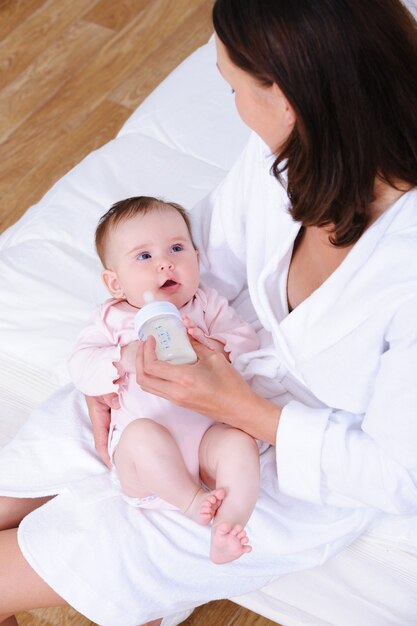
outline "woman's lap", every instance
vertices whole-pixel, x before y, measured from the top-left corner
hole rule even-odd
[[[236,596],[263,586],[277,576],[316,565],[354,539],[367,525],[370,515],[365,511],[335,509],[312,505],[288,498],[279,493],[273,447],[261,456],[261,493],[257,507],[247,526],[253,552],[228,565],[214,565],[208,558],[210,528],[198,525],[176,512],[144,511],[131,507],[123,501],[111,482],[108,471],[95,455],[91,430],[82,397],[67,387],[55,396],[30,418],[21,437],[0,453],[0,494],[8,491],[26,496],[33,490],[37,495],[61,492],[58,496],[26,517],[19,530],[19,544],[25,557],[33,568],[55,591],[80,612],[104,626],[119,623],[134,625],[218,598]],[[28,451],[30,462],[10,480],[1,480],[2,468],[23,459]],[[35,479],[32,462],[53,445],[56,452],[42,461]]]
[[[331,553],[331,538],[335,545],[348,542],[341,530],[346,528],[346,517],[342,514],[332,520],[333,537],[323,530],[326,520],[319,522],[319,511],[304,510],[305,522],[300,514],[299,507],[289,500],[277,499],[274,504],[282,513],[271,513],[270,495],[264,492],[261,496],[258,508],[247,526],[254,552],[228,565],[214,565],[208,558],[210,528],[200,526],[176,512],[142,511],[129,506],[117,495],[105,495],[102,481],[96,493],[91,480],[91,497],[86,491],[63,494],[28,516],[22,524],[19,533],[20,546],[29,562],[47,582],[75,608],[103,626],[121,623],[134,626],[145,621],[218,598],[235,596],[263,586],[276,577],[298,569],[314,566]],[[352,539],[359,533],[358,519],[350,525],[355,529]],[[316,514],[316,529],[311,514]]]
[[[52,495],[66,491],[71,484],[90,476],[105,472],[106,468],[95,452],[91,424],[88,418],[84,397],[74,389],[71,384],[57,391],[30,415],[14,439],[0,451],[0,495],[14,496],[23,498]]]

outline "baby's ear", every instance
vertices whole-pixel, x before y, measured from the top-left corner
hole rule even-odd
[[[106,287],[110,293],[114,298],[123,298],[124,294],[123,290],[119,282],[117,275],[115,271],[109,269],[105,269],[102,273],[102,279]]]

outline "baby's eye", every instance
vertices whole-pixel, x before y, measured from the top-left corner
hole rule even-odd
[[[172,252],[179,252],[183,250],[183,246],[180,244],[174,244],[171,248]]]
[[[137,260],[146,260],[151,258],[151,254],[148,252],[141,252],[143,253],[139,253],[136,257]]]
[[[231,89],[231,93],[234,94],[235,94],[235,91],[232,87]]]

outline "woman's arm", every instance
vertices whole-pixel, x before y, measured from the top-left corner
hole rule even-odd
[[[97,452],[104,463],[110,468],[112,466],[108,450],[108,438],[110,426],[110,408],[119,409],[120,405],[117,393],[112,393],[99,396],[86,396],[86,400],[89,416],[92,423],[95,446]]]
[[[215,420],[243,430],[252,436],[268,443],[275,443],[276,435],[281,411],[280,407],[258,396],[222,354],[214,352],[194,341],[193,346],[198,356],[198,363],[191,365],[174,365],[157,360],[155,353],[155,340],[151,337],[145,342],[140,342],[136,362],[137,382],[143,390],[164,398],[176,404],[198,412]]]
[[[328,504],[343,507],[373,507],[389,513],[409,515],[417,512],[417,298],[411,299],[400,304],[385,334],[386,349],[381,356],[379,368],[374,380],[370,381],[372,394],[365,415],[357,415],[344,410],[328,408],[315,409],[298,402],[291,402],[283,408],[276,443],[278,477],[280,490],[290,496],[320,504]]]
[[[414,378],[417,368],[417,301],[399,309],[386,336],[389,347],[381,358],[381,365],[374,384],[374,393],[365,416],[330,408],[314,408],[293,400],[281,408],[257,396],[249,386],[225,359],[200,346],[195,347],[200,360],[196,365],[182,367],[159,363],[156,359],[152,340],[139,347],[137,363],[137,381],[144,389],[245,431],[257,438],[276,445],[278,478],[280,490],[289,496],[315,503],[344,507],[370,507],[394,514],[407,515],[417,513],[417,419],[417,386]]]

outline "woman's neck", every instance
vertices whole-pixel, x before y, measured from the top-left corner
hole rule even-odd
[[[386,182],[377,177],[375,182],[374,191],[374,199],[370,207],[371,210],[370,215],[370,224],[376,220],[379,216],[391,206],[403,195],[411,189],[411,185],[403,181],[393,181],[393,185]]]

